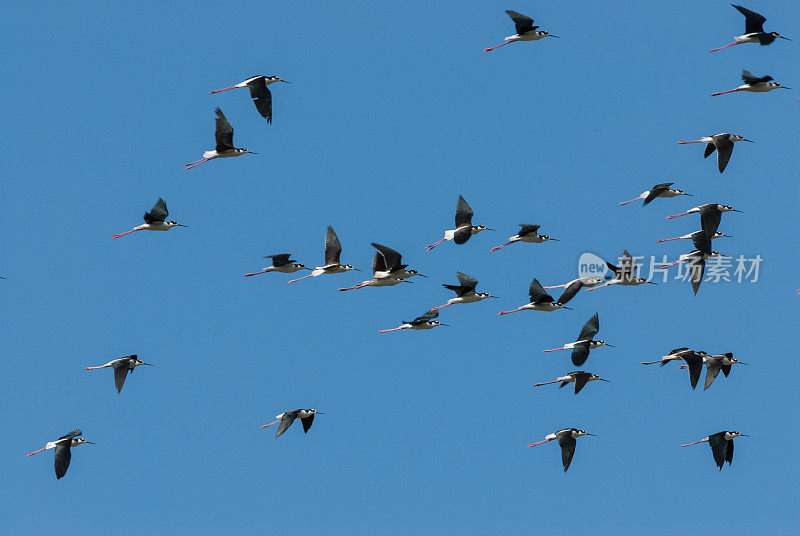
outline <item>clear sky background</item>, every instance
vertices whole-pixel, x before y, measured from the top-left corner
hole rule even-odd
[[[798,524],[797,319],[797,143],[800,90],[709,97],[709,93],[737,87],[742,67],[799,89],[800,8],[796,2],[753,0],[745,5],[768,16],[766,27],[796,39],[706,53],[744,31],[744,18],[725,2],[308,2],[20,2],[4,8],[4,122],[2,221],[2,416],[0,516],[8,534],[243,534],[516,534],[563,528],[600,534],[757,533],[794,534]],[[656,239],[694,231],[700,218],[664,218],[708,201],[731,204],[745,212],[724,216],[716,248],[728,255],[763,256],[759,283],[704,284],[695,299],[687,282],[601,290],[576,297],[571,311],[495,314],[526,303],[529,281],[560,284],[575,277],[577,258],[586,250],[613,260],[626,248],[636,255],[677,255],[692,248],[686,241],[656,244]],[[320,265],[326,225],[333,224],[343,244],[342,260],[368,270],[374,241],[398,249],[409,264],[431,277],[402,287],[335,292],[364,279],[358,272],[288,284],[286,274],[241,277],[266,265],[261,255],[286,252],[310,266]],[[567,353],[540,353],[572,340],[595,310],[601,317],[600,337],[618,346],[593,352],[583,368],[609,379],[579,393],[532,385],[574,370]],[[706,390],[691,391],[684,371],[638,365],[682,346],[734,354],[747,363]],[[455,270],[465,271],[502,299],[444,309],[440,320],[452,325],[427,332],[380,333],[452,297],[440,283],[455,283]],[[181,170],[213,146],[213,107],[220,106],[235,128],[235,143],[260,153]],[[277,74],[294,84],[274,86],[273,125],[258,117],[246,90],[207,94],[257,74]],[[423,249],[451,227],[458,194],[470,201],[477,222],[498,229],[427,253]],[[24,456],[77,426],[96,444],[75,449],[67,477],[55,480],[50,453]],[[758,143],[738,144],[724,176],[700,146],[674,143],[720,132],[740,133]],[[523,11],[561,39],[513,44],[488,54],[480,52],[515,32],[503,9]],[[736,440],[735,464],[718,472],[706,445],[683,449],[678,446],[730,428],[753,436]],[[186,229],[109,238],[136,225],[160,195]],[[571,469],[563,474],[557,445],[524,448],[557,429],[575,426],[598,435],[580,439]],[[303,407],[324,411],[306,436],[297,423],[281,439],[258,427],[285,410]],[[130,352],[157,366],[137,369],[117,396],[110,371],[82,371]],[[562,241],[488,251],[516,232],[517,223],[536,223]],[[647,207],[616,204],[666,180],[695,197],[658,200]]]

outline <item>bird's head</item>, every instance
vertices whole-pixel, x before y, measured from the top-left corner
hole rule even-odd
[[[324,413],[319,411],[315,409],[309,409],[308,412],[312,414],[324,414]]]
[[[726,433],[726,439],[733,439],[733,438],[741,436],[748,437],[748,436],[737,431],[730,431]]]
[[[144,365],[149,366],[153,366],[152,364],[146,363],[143,361],[137,358],[136,358],[133,363],[133,365],[134,367]]]
[[[425,275],[420,273],[416,270],[412,269],[408,270],[405,270],[409,273],[408,277],[418,276],[425,277],[429,277]]]
[[[547,31],[546,30],[542,30],[539,32],[541,36],[548,37],[553,37],[558,38],[559,36],[551,34]]]
[[[303,264],[299,263],[294,263],[293,266],[298,269],[302,269],[311,270]]]
[[[574,437],[578,437],[588,435],[593,435],[595,434],[591,434],[584,430],[576,430],[572,432],[572,436]]]
[[[88,443],[89,444],[93,444],[95,443],[89,441],[82,437],[78,438],[73,438],[71,443],[71,447],[75,447],[75,446]]]
[[[268,85],[272,83],[279,82],[287,83],[291,84],[292,83],[285,80],[284,80],[278,76],[274,75],[272,76],[267,76],[266,75],[265,80],[267,84]]]
[[[609,381],[602,378],[595,374],[591,374],[590,379],[593,380],[605,381],[607,382]]]
[[[595,286],[603,282],[603,278],[594,278],[586,277],[588,278],[583,278],[581,281],[584,286],[590,287]]]
[[[557,239],[553,238],[549,235],[540,235],[543,241],[551,241],[549,240],[556,241],[560,241]]]
[[[188,227],[188,226],[181,224],[176,221],[173,220],[173,221],[164,222],[170,227],[178,227],[176,226],[184,227]]]
[[[488,226],[482,225],[478,225],[474,227],[473,232],[474,234],[478,234],[476,233],[486,230],[495,230],[487,227]]]
[[[770,32],[770,36],[771,35],[776,38],[780,38],[792,41],[789,38],[781,35],[777,32]]]
[[[346,271],[354,271],[352,270],[359,271],[363,271],[359,269],[354,267],[353,265],[342,265],[342,268]]]
[[[499,297],[491,295],[490,293],[486,292],[482,293],[477,293],[477,296],[482,299],[493,298],[499,298]]]
[[[731,134],[730,137],[730,141],[734,142],[743,141],[754,143],[752,140],[747,139],[740,135],[735,134]]]

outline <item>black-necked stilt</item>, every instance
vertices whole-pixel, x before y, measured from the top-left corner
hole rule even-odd
[[[545,291],[538,280],[534,278],[530,285],[529,290],[530,302],[513,310],[499,312],[498,316],[520,311],[525,310],[545,311],[547,312],[559,309],[570,309],[562,303],[557,301]]]
[[[761,45],[767,45],[772,43],[776,38],[780,38],[790,40],[776,32],[765,33],[763,29],[763,24],[766,20],[766,18],[757,13],[738,5],[730,4],[746,17],[745,26],[745,34],[735,37],[735,41],[728,45],[710,50],[710,52],[721,50],[736,45],[744,43],[758,43]]]
[[[519,224],[520,230],[517,234],[509,237],[507,242],[501,245],[492,248],[491,251],[494,252],[516,242],[537,243],[541,243],[547,241],[560,241],[557,239],[553,238],[548,235],[542,235],[538,234],[538,229],[542,226],[533,224]]]
[[[685,239],[689,239],[693,241],[702,236],[707,236],[705,231],[701,230],[694,232],[677,237],[662,239],[657,240],[657,243],[676,240]],[[727,235],[719,231],[717,231],[709,238],[714,239],[722,237],[732,237],[731,235]]]
[[[74,430],[54,441],[48,442],[44,448],[28,453],[27,457],[49,449],[55,449],[54,454],[54,466],[57,479],[61,478],[65,475],[70,464],[71,456],[71,448],[85,443],[94,444],[82,437],[77,437],[82,435],[82,430]]]
[[[130,231],[119,234],[115,234],[110,238],[115,239],[140,230],[161,231],[167,231],[176,226],[186,227],[188,226],[180,224],[176,221],[165,221],[168,216],[167,204],[160,197],[156,203],[150,211],[144,214],[144,218],[145,224],[137,226]]]
[[[703,351],[697,351],[691,350],[687,347],[683,347],[681,348],[673,349],[666,355],[662,356],[659,360],[648,362],[642,362],[641,364],[645,365],[654,364],[658,363],[662,367],[671,361],[677,360],[681,360],[683,354],[688,353],[694,352],[703,357],[709,355]]]
[[[436,307],[430,310],[436,311],[454,304],[478,302],[488,298],[499,298],[488,293],[477,293],[476,288],[478,280],[457,270],[457,277],[459,281],[459,285],[453,285],[443,284],[444,287],[456,293],[456,297],[448,300],[446,304]]]
[[[571,463],[575,450],[577,437],[588,435],[595,436],[585,431],[573,428],[559,430],[554,433],[547,435],[543,441],[538,442],[527,445],[528,448],[546,443],[550,441],[557,440],[561,448],[562,456],[562,463],[565,474]]]
[[[538,26],[533,25],[533,19],[527,16],[511,10],[505,11],[515,24],[516,34],[511,36],[506,37],[504,43],[496,46],[484,49],[484,52],[489,52],[513,42],[520,41],[535,41],[547,37],[559,37],[544,30],[537,30]]]
[[[382,259],[383,269],[379,271],[374,275],[378,278],[390,278],[407,279],[415,276],[428,277],[413,269],[407,270],[408,264],[402,264],[402,257],[400,253],[388,247],[375,243],[370,244],[377,250]]]
[[[649,204],[653,200],[660,197],[663,198],[670,198],[683,195],[688,196],[692,196],[682,190],[669,188],[674,182],[656,184],[649,190],[645,191],[636,198],[618,204],[619,207],[639,200],[644,199],[642,206]]]
[[[711,356],[704,355],[703,360],[706,365],[706,374],[704,386],[704,390],[708,389],[717,377],[720,371],[727,377],[732,369],[732,365],[737,364],[747,364],[733,357],[732,353],[729,352],[724,354],[719,354]],[[688,368],[688,365],[682,365],[678,368]]]
[[[603,278],[587,277],[581,277],[564,284],[551,286],[542,287],[545,289],[566,288],[557,301],[563,304],[567,303],[584,287],[589,288],[593,287],[603,282]]]
[[[205,151],[202,159],[185,164],[185,171],[213,159],[220,158],[236,157],[247,153],[254,154],[259,154],[244,148],[238,148],[233,145],[233,138],[234,130],[219,107],[215,109],[216,117],[216,127],[215,132],[216,146],[215,150]]]
[[[560,377],[553,381],[534,384],[537,387],[561,382],[558,389],[562,388],[571,382],[575,382],[575,388],[574,393],[577,395],[588,382],[597,380],[609,382],[595,374],[583,371],[575,371],[569,373],[564,376]]]
[[[774,82],[772,76],[755,77],[748,70],[742,70],[742,80],[746,83],[731,90],[712,93],[711,96],[715,96],[742,91],[749,92],[768,92],[778,88],[791,89],[791,88],[784,86],[777,82]]]
[[[599,316],[596,312],[583,326],[575,342],[568,343],[559,348],[543,350],[543,352],[550,352],[568,349],[572,349],[571,360],[575,366],[580,366],[585,363],[591,350],[604,346],[615,347],[602,340],[594,340],[595,335],[599,332]]]
[[[474,212],[464,198],[460,195],[457,205],[455,219],[455,230],[446,230],[444,238],[426,247],[426,252],[431,250],[445,241],[452,240],[457,244],[464,244],[472,236],[484,230],[494,230],[482,225],[473,226],[472,219]]]
[[[300,270],[311,270],[304,265],[291,258],[291,254],[285,253],[287,254],[277,254],[262,257],[272,259],[272,265],[264,268],[259,272],[245,274],[246,277],[272,272],[289,273],[294,273]]]
[[[411,321],[403,321],[402,325],[396,328],[383,330],[379,330],[379,333],[383,333],[407,329],[418,330],[426,330],[441,326],[448,326],[447,324],[443,324],[434,319],[438,317],[439,313],[438,311],[432,309]]]
[[[325,256],[324,254],[325,265],[314,268],[311,274],[297,279],[290,280],[289,284],[309,277],[315,277],[320,275],[337,274],[353,270],[362,271],[351,265],[344,265],[340,263],[340,256],[342,249],[341,244],[332,226],[328,226],[325,239]]]
[[[620,259],[620,266],[618,267],[606,261],[607,268],[614,273],[614,278],[596,287],[586,289],[587,292],[605,287],[611,285],[634,286],[644,284],[656,284],[644,278],[636,276],[637,265],[629,252],[625,249]]]
[[[686,254],[681,254],[677,260],[660,266],[663,269],[670,267],[681,262],[687,262],[689,270],[689,278],[691,282],[694,293],[696,295],[703,280],[705,264],[705,260],[709,258],[716,257],[722,255],[717,251],[711,251],[711,241],[703,231],[693,233],[692,241],[696,249]]]
[[[694,207],[683,213],[667,216],[666,219],[671,219],[695,213],[699,213],[701,217],[701,227],[708,237],[715,236],[720,223],[722,213],[731,211],[738,212],[743,211],[735,209],[731,206],[714,203],[710,203]]]
[[[718,168],[720,173],[723,173],[731,157],[735,142],[743,141],[755,143],[751,140],[746,139],[742,136],[737,134],[722,133],[711,136],[702,138],[697,140],[685,141],[679,141],[678,144],[707,143],[704,153],[704,158],[708,158],[716,149],[717,153]]]
[[[101,366],[85,367],[84,370],[96,370],[110,367],[113,368],[115,385],[118,393],[120,393],[125,381],[127,375],[130,370],[131,374],[136,367],[142,365],[153,366],[152,364],[146,363],[141,360],[135,354],[115,359]]]
[[[261,426],[262,429],[277,423],[280,423],[275,435],[276,438],[283,434],[293,423],[299,417],[303,426],[304,433],[307,433],[313,423],[314,417],[317,414],[325,414],[314,409],[296,409],[294,410],[285,412],[276,416],[277,420],[268,424]]]
[[[338,291],[345,291],[367,287],[383,287],[394,286],[401,283],[412,283],[404,278],[398,276],[412,272],[404,270],[407,265],[398,265],[394,267],[394,271],[399,275],[393,275],[393,270],[387,265],[386,258],[380,250],[374,254],[372,265],[373,278],[353,286],[345,288],[339,288]],[[420,275],[415,273],[410,275]]]
[[[250,95],[260,115],[266,119],[269,124],[272,120],[272,95],[267,85],[278,82],[292,83],[281,79],[279,76],[256,75],[238,84],[218,90],[211,91],[210,94],[213,94],[233,89],[246,87],[250,90]]]
[[[693,443],[684,444],[680,447],[685,447],[702,443],[707,442],[711,448],[716,466],[721,470],[725,462],[732,463],[734,448],[733,439],[740,436],[749,437],[737,431],[721,431]]]

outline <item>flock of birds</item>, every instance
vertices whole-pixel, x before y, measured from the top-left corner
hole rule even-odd
[[[583,289],[587,292],[611,285],[635,286],[655,283],[637,275],[637,266],[632,255],[626,249],[619,259],[619,266],[606,262],[611,278],[581,277],[562,284],[545,287],[534,277],[528,290],[529,302],[512,310],[498,312],[503,315],[526,310],[550,312],[561,309]],[[691,240],[695,249],[661,268],[684,262],[688,263],[693,293],[697,294],[704,275],[705,260],[721,254],[711,249],[711,240],[728,236],[718,230],[722,214],[729,211],[741,212],[728,205],[708,202],[667,219],[699,213],[701,229],[685,235],[657,240],[663,242],[682,239]],[[311,269],[293,259],[289,253],[267,255],[273,264],[245,277],[276,272],[290,274],[309,269],[310,274],[288,281],[292,283],[314,277],[361,270],[340,260],[342,245],[332,226],[328,226],[325,237],[324,264]],[[705,364],[706,372],[704,391],[710,387],[721,370],[727,378],[734,364],[744,364],[729,352],[710,356],[706,351],[677,348],[655,361],[641,363],[665,365],[672,361],[683,361],[682,369],[688,369],[691,388],[696,388]],[[497,297],[487,292],[477,292],[478,280],[460,271],[456,273],[459,285],[443,284],[456,295],[442,305],[430,308],[423,314],[394,328],[378,331],[384,333],[405,330],[427,330],[446,325],[437,320],[440,310],[452,305],[474,303]],[[427,277],[403,264],[401,253],[386,246],[373,243],[376,252],[372,261],[372,278],[338,291],[346,291],[369,287],[384,287],[407,283],[414,276]],[[216,107],[215,149],[204,152],[203,158],[185,165],[187,171],[210,160],[258,153],[233,145],[233,128],[221,109]],[[576,340],[543,352],[570,350],[573,366],[580,367],[587,361],[591,351],[610,344],[595,338],[600,329],[599,316],[596,312],[582,327]],[[427,252],[448,241],[462,246],[474,235],[491,228],[471,223],[475,213],[463,197],[459,195],[455,215],[455,228],[445,231],[442,239],[427,246]],[[268,86],[276,82],[290,83],[277,76],[258,75],[232,86],[210,92],[214,94],[238,88],[248,88],[257,111],[268,123],[272,123],[272,95]],[[709,51],[713,52],[744,43],[770,44],[778,38],[789,39],[779,34],[762,30],[766,17],[738,5],[733,5],[745,18],[745,34],[735,37],[734,43]],[[53,448],[56,479],[62,478],[69,468],[72,447],[88,443],[81,430],[73,430],[32,453],[28,457]],[[741,141],[752,142],[737,134],[721,133],[678,144],[705,143],[704,158],[716,152],[719,172],[724,172],[730,160],[735,143]],[[721,470],[725,462],[732,463],[735,437],[745,436],[737,431],[721,431],[680,447],[709,443],[716,466]],[[499,45],[483,50],[488,52],[515,42],[534,41],[557,36],[539,28],[529,16],[509,10],[507,14],[515,24],[516,33]],[[186,226],[168,218],[169,213],[165,201],[160,197],[151,210],[144,214],[144,223],[129,231],[113,235],[113,240],[141,230],[163,231]],[[544,440],[529,444],[528,448],[556,440],[561,448],[563,471],[567,471],[573,459],[578,437],[593,435],[582,429],[565,428],[547,435]],[[116,391],[120,394],[127,376],[140,366],[152,366],[132,354],[86,370],[113,368]],[[278,424],[275,437],[279,437],[299,418],[306,434],[311,428],[315,415],[323,413],[313,409],[297,409],[277,414],[276,420],[260,428]],[[788,89],[768,76],[756,77],[744,69],[742,76],[744,84],[732,90],[712,93],[712,97],[735,92],[767,92],[780,88]],[[550,381],[535,384],[534,388],[559,383],[559,389],[573,382],[575,396],[591,381],[609,381],[591,372],[576,370]],[[539,233],[540,224],[520,224],[520,230],[504,243],[490,249],[495,252],[517,242],[538,244],[558,239]],[[657,185],[619,206],[641,200],[645,206],[656,199],[692,195],[672,187],[672,182]],[[557,300],[545,290],[565,288]]]

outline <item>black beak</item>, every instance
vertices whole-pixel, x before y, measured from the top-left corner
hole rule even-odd
[[[750,142],[752,143],[756,143],[753,141],[748,139],[743,139],[742,141]]]
[[[791,42],[791,39],[787,37],[783,36],[778,36],[778,37],[786,40],[790,40]]]
[[[291,82],[284,80],[280,80],[280,81],[288,84],[292,84]]]

